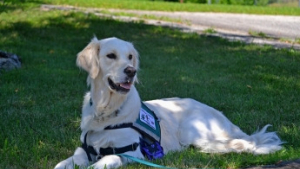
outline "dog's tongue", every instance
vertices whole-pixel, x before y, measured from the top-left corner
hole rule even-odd
[[[129,90],[131,86],[131,83],[120,83],[120,85],[121,87]]]

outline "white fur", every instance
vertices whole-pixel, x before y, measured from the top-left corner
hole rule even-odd
[[[110,38],[98,41],[95,37],[84,50],[80,52],[77,57],[77,65],[85,70],[89,73],[88,79],[88,83],[91,87],[91,91],[85,95],[82,111],[82,118],[81,125],[82,133],[80,138],[83,143],[84,135],[89,131],[87,139],[87,144],[93,146],[97,152],[99,148],[114,147],[122,147],[139,141],[140,134],[136,131],[130,128],[126,128],[114,130],[103,130],[106,126],[119,124],[129,122],[134,122],[138,115],[141,106],[139,95],[133,83],[128,93],[121,93],[109,87],[108,78],[112,79],[116,83],[120,83],[124,82],[127,76],[123,71],[128,67],[132,67],[137,70],[139,65],[139,60],[137,52],[131,43],[115,38]],[[169,98],[143,102],[151,109],[152,109],[161,121],[160,121],[162,137],[161,142],[164,149],[164,153],[171,151],[179,151],[190,145],[194,145],[204,152],[215,153],[240,152],[248,152],[256,154],[267,154],[281,149],[282,142],[274,132],[266,132],[268,124],[260,131],[249,136],[243,132],[240,128],[230,122],[222,113],[215,109],[204,104],[189,98]],[[56,165],[55,169],[70,168],[74,168],[74,164],[84,167],[88,167],[90,163],[85,152],[82,148],[77,148],[74,155]],[[110,168],[117,168],[131,161],[122,157],[114,155],[107,155],[96,162],[96,157],[92,156],[93,160],[92,165],[95,169]],[[139,148],[135,151],[126,152],[126,154],[143,159],[144,157],[141,153]],[[116,59],[107,58],[107,54],[115,53]],[[116,110],[120,110],[117,115],[114,114]],[[129,59],[128,55],[132,55],[133,59]],[[93,102],[92,107],[90,104],[91,97]],[[137,80],[135,75],[133,81]]]

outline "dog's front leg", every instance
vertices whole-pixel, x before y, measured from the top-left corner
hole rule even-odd
[[[84,168],[88,167],[89,163],[89,161],[85,151],[80,147],[78,147],[74,153],[74,155],[63,161],[62,161],[55,166],[55,169],[74,169],[76,165],[77,166],[80,166],[80,168]]]
[[[104,169],[104,168],[108,169],[121,167],[122,165],[126,164],[126,161],[122,160],[123,159],[119,156],[115,155],[108,155],[106,156],[105,156],[98,161],[90,167],[92,168],[90,169]]]

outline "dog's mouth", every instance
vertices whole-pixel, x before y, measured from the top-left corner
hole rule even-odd
[[[109,78],[108,77],[108,82],[111,89],[121,93],[125,93],[129,92],[130,89],[132,84],[132,80],[130,80],[130,79],[124,82],[120,83],[115,83]]]

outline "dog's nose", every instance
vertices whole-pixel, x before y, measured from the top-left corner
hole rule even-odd
[[[132,67],[128,66],[130,67],[128,67],[124,69],[124,73],[129,77],[134,77],[136,73],[136,69]]]

